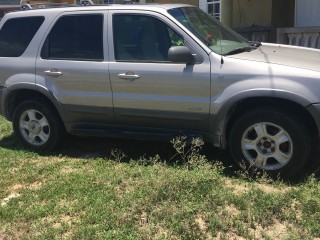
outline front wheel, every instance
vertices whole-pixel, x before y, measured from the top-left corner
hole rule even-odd
[[[62,123],[60,119],[55,112],[51,110],[48,106],[44,104],[39,101],[33,100],[29,100],[23,102],[18,105],[14,113],[13,120],[13,128],[16,135],[23,144],[30,148],[34,150],[50,150],[57,146],[61,140],[64,132],[64,128]]]
[[[247,169],[254,168],[261,171],[265,171],[274,176],[281,175],[287,177],[292,176],[299,171],[308,160],[310,151],[310,135],[304,124],[295,116],[280,110],[269,108],[271,109],[258,109],[252,110],[246,113],[236,121],[232,128],[229,136],[230,150],[233,158],[240,166],[244,165]]]

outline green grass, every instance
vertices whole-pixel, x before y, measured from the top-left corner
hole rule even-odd
[[[123,140],[69,137],[61,148],[54,152],[46,154],[33,153],[22,147],[13,135],[10,123],[0,117],[0,239],[185,239],[313,239],[320,236],[320,184],[313,173],[294,181],[272,180],[265,176],[254,178],[245,172],[241,172],[232,167],[227,153],[218,151],[206,145],[203,150],[192,155],[177,154],[171,144]]]

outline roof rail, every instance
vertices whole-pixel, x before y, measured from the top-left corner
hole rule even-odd
[[[93,5],[95,4],[91,1],[93,0],[80,0],[80,5],[84,5],[85,6],[89,5]]]
[[[20,9],[23,10],[30,10],[36,8],[43,8],[54,7],[58,7],[83,6],[93,5],[95,4],[91,1],[93,0],[80,0],[79,3],[80,4],[73,4],[59,3],[41,2],[34,3],[34,4],[26,2],[25,0],[21,0],[20,5]]]

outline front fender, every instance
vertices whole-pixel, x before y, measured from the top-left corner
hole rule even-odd
[[[209,131],[211,135],[215,136],[219,136],[220,142],[218,143],[214,143],[214,145],[224,148],[226,147],[226,134],[228,122],[231,116],[233,111],[238,104],[243,101],[249,99],[260,99],[262,98],[267,99],[269,98],[273,100],[283,100],[297,104],[303,107],[308,107],[311,103],[310,99],[305,98],[304,96],[311,96],[307,89],[304,89],[306,95],[302,96],[302,94],[283,90],[279,89],[262,88],[250,89],[243,90],[240,92],[236,92],[240,89],[236,86],[230,86],[230,88],[225,90],[219,97],[215,99],[211,102]],[[303,86],[299,89],[302,90]]]

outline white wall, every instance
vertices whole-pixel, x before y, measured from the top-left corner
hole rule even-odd
[[[207,0],[199,0],[199,8],[206,12],[208,11],[207,6]]]
[[[296,0],[296,12],[295,27],[309,27],[320,26],[320,0]]]

